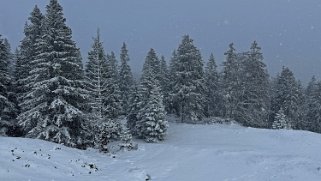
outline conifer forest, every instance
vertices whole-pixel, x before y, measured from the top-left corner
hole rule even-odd
[[[8,40],[2,37],[0,43],[1,67],[1,135],[20,136],[31,138],[38,138],[79,148],[102,146],[103,142],[120,139],[128,134],[135,136],[149,142],[163,141],[168,126],[166,115],[171,114],[177,116],[180,122],[197,124],[207,117],[218,117],[234,120],[245,126],[258,128],[281,129],[285,128],[321,132],[321,100],[319,95],[321,91],[321,84],[314,76],[306,88],[302,85],[289,68],[283,67],[281,72],[275,77],[270,77],[263,59],[263,52],[258,42],[254,41],[246,52],[238,52],[232,42],[224,54],[226,58],[222,66],[222,71],[219,71],[213,54],[205,60],[189,35],[183,35],[180,43],[168,60],[153,49],[148,50],[139,80],[134,78],[129,65],[130,58],[126,43],[121,47],[121,54],[117,55],[113,52],[106,52],[98,29],[92,43],[92,47],[87,56],[82,57],[79,49],[72,38],[72,31],[66,23],[62,7],[57,0],[51,0],[43,14],[36,5],[31,13],[23,31],[25,35],[19,46],[13,53]],[[125,116],[128,123],[122,124],[119,118]]]
[[[0,34],[0,137],[22,137],[28,139],[44,140],[80,150],[95,149],[109,154],[112,145],[118,144],[120,149],[134,152],[143,144],[164,144],[172,139],[167,135],[173,124],[176,131],[179,125],[205,125],[231,123],[260,130],[267,129],[290,131],[302,130],[321,134],[321,82],[314,75],[308,83],[303,83],[296,77],[291,69],[285,65],[280,67],[281,71],[275,75],[269,73],[264,57],[264,45],[254,39],[246,51],[239,51],[235,43],[226,44],[223,64],[217,63],[216,54],[212,53],[209,57],[202,56],[202,51],[196,45],[197,40],[186,34],[181,35],[180,41],[170,57],[165,57],[153,48],[147,49],[142,70],[136,75],[130,65],[131,57],[131,49],[125,41],[117,51],[108,51],[105,47],[108,42],[103,42],[104,35],[98,27],[93,27],[97,32],[85,38],[92,38],[90,50],[85,53],[81,52],[73,36],[73,32],[67,22],[62,5],[56,0],[49,0],[43,11],[36,5],[26,20],[23,31],[23,36],[18,47],[10,47],[10,40]],[[153,176],[146,174],[146,180],[152,180]]]

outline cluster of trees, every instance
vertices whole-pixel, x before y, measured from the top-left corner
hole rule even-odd
[[[51,0],[46,7],[46,15],[42,14],[37,5],[32,12],[28,22],[25,26],[24,31],[25,36],[16,52],[12,54],[8,42],[4,39],[0,39],[0,83],[1,87],[0,98],[0,126],[2,135],[20,135],[25,137],[42,139],[58,143],[62,143],[68,146],[83,148],[90,146],[105,149],[108,142],[112,140],[122,140],[126,143],[130,142],[131,135],[126,125],[121,122],[121,115],[127,115],[130,110],[135,110],[132,106],[132,100],[140,106],[137,112],[137,122],[134,134],[149,142],[163,140],[166,132],[167,124],[165,114],[159,82],[153,77],[137,87],[128,64],[129,58],[125,42],[121,50],[119,66],[114,52],[106,54],[98,32],[93,41],[92,47],[88,54],[87,63],[84,68],[80,52],[72,38],[72,31],[67,25],[63,13],[63,9],[57,0]],[[152,73],[151,66],[146,66],[143,71]],[[11,66],[11,60],[15,60],[14,66]],[[135,95],[135,89],[139,90]],[[130,99],[135,96],[138,99]]]
[[[181,122],[196,123],[202,122],[205,117],[222,117],[235,120],[246,126],[279,129],[288,128],[309,130],[321,133],[321,82],[313,78],[305,90],[289,68],[283,67],[282,72],[275,78],[271,79],[268,74],[261,50],[257,42],[253,42],[248,52],[238,53],[231,43],[225,54],[226,59],[223,63],[223,69],[219,72],[213,53],[205,66],[201,53],[188,35],[184,36],[178,47],[173,53],[168,66],[164,56],[158,56],[154,49],[150,49],[146,57],[140,80],[134,80],[128,63],[129,59],[128,51],[125,42],[121,48],[120,65],[114,52],[106,54],[98,31],[88,55],[88,60],[84,69],[80,52],[72,38],[71,29],[66,25],[61,6],[56,0],[51,0],[44,16],[36,5],[24,30],[25,36],[16,52],[12,54],[7,40],[0,37],[0,133],[15,136],[21,135],[26,137],[43,139],[71,146],[83,148],[90,146],[105,148],[109,140],[124,140],[127,144],[132,135],[136,136],[148,142],[155,142],[164,140],[168,126],[165,116],[170,113],[177,116]],[[120,116],[124,116],[128,119],[125,125],[121,122]],[[11,60],[16,60],[12,67]]]

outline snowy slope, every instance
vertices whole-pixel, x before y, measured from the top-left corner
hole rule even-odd
[[[181,180],[188,181],[208,180],[213,181],[257,181],[270,180],[277,181],[298,180],[321,181],[321,135],[303,131],[269,130],[246,128],[235,125],[197,125],[177,124],[171,123],[169,133],[166,141],[158,144],[147,144],[139,141],[139,149],[135,151],[118,153],[114,159],[112,155],[101,154],[94,150],[78,150],[39,140],[0,137],[0,181],[29,181],[61,180],[68,181],[89,181],[93,180],[102,181],[136,181],[143,181],[149,174],[152,180],[165,181],[177,181]]]

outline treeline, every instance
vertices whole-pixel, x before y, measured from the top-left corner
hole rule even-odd
[[[46,15],[42,14],[37,5],[33,10],[24,29],[25,36],[15,53],[11,53],[10,46],[7,40],[0,37],[0,131],[2,135],[19,136],[42,139],[80,148],[95,147],[105,149],[108,142],[114,140],[122,140],[128,146],[133,135],[148,142],[155,142],[164,140],[168,125],[165,116],[170,113],[177,116],[181,122],[194,123],[201,123],[205,117],[221,117],[235,120],[246,126],[262,128],[287,128],[307,130],[321,133],[321,82],[313,78],[307,88],[303,87],[288,68],[283,67],[282,72],[275,78],[270,78],[266,68],[261,50],[257,42],[253,42],[248,51],[239,54],[231,43],[225,54],[226,58],[221,72],[218,71],[214,55],[211,55],[205,66],[201,53],[188,35],[184,36],[177,49],[173,53],[168,65],[164,57],[157,55],[154,49],[150,49],[146,56],[140,80],[134,80],[128,61],[130,61],[126,44],[121,47],[120,62],[114,52],[106,53],[98,31],[87,57],[87,63],[83,67],[82,58],[80,52],[72,38],[72,31],[66,24],[61,5],[55,0],[51,0],[46,9]],[[126,124],[122,123],[122,117],[126,117]]]

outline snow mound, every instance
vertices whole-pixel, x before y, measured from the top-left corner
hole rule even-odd
[[[185,180],[183,181],[208,180],[244,181],[270,180],[277,181],[298,180],[321,181],[321,135],[304,131],[280,130],[269,130],[249,128],[245,128],[238,125],[195,125],[171,123],[166,141],[154,144],[149,144],[139,141],[139,147],[138,151],[120,152],[116,155],[104,154],[92,149],[86,150],[78,150],[39,140],[20,138],[14,138],[0,137],[0,180],[17,181],[23,180],[38,181],[48,180],[81,181],[85,180],[110,181],[142,181],[147,180],[170,181]]]

